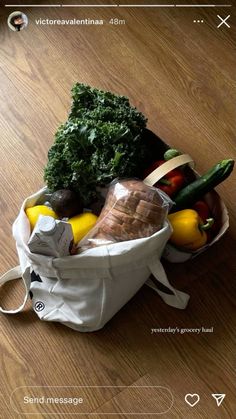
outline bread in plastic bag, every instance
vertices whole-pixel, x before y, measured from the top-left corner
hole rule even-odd
[[[105,203],[96,224],[84,238],[78,243],[78,251],[80,252],[93,247],[151,236],[162,228],[169,209],[173,203],[168,196],[157,188],[145,185],[142,180],[132,179],[116,180],[111,183],[107,195]]]

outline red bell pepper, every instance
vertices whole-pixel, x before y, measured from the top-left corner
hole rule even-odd
[[[192,208],[196,211],[204,222],[209,218],[211,217],[211,213],[209,208],[205,201],[201,200],[199,200],[194,204]]]
[[[181,189],[185,182],[185,179],[183,173],[180,169],[174,169],[169,172],[161,179],[157,182],[154,186],[164,191],[167,195],[172,196],[179,190]],[[167,162],[164,160],[159,160],[155,162],[145,171],[144,176],[146,177],[151,173],[157,168]]]

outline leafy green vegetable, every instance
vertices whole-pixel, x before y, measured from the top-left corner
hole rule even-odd
[[[48,153],[48,161],[45,171],[44,178],[49,189],[53,192],[59,189],[69,189],[80,193],[85,205],[90,203],[96,196],[96,187],[107,184],[116,177],[140,177],[150,155],[147,144],[142,140],[142,133],[146,125],[146,120],[143,114],[138,112],[136,108],[130,106],[128,98],[116,95],[110,92],[105,92],[77,82],[72,89],[72,104],[70,114],[67,122],[59,128],[55,136],[55,141]]]

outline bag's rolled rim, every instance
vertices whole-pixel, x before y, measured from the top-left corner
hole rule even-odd
[[[80,254],[67,256],[58,258],[42,255],[35,254],[31,253],[28,247],[27,242],[30,236],[30,224],[25,212],[25,209],[36,204],[48,191],[47,187],[44,187],[37,192],[25,199],[23,203],[18,216],[13,225],[13,234],[17,242],[14,232],[18,222],[24,222],[28,227],[27,231],[22,239],[20,244],[28,258],[32,263],[37,264],[39,261],[41,266],[44,260],[46,266],[52,265],[56,268],[62,267],[64,263],[73,262],[77,263],[81,258],[81,261],[87,259],[88,261],[95,258],[97,259],[110,253],[115,256],[124,256],[124,254],[132,253],[133,249],[137,249],[139,246],[143,247],[143,258],[150,253],[150,249],[149,242],[153,242],[163,235],[163,242],[167,242],[170,236],[172,231],[170,224],[167,219],[164,223],[163,228],[152,235],[145,238],[142,238],[114,243],[86,250]]]

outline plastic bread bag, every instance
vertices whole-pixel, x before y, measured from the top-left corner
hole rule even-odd
[[[169,210],[172,205],[170,198],[162,191],[154,187],[145,185],[142,180],[134,179],[116,180],[110,184],[105,203],[96,224],[84,238],[78,243],[78,253],[90,248],[135,239],[149,237],[161,229],[166,218]]]

